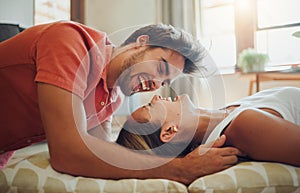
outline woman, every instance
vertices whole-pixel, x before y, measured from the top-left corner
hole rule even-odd
[[[156,154],[164,156],[184,156],[197,146],[203,143],[208,144],[222,135],[224,133],[227,139],[225,146],[234,146],[238,148],[245,154],[245,158],[262,161],[273,161],[295,165],[300,167],[300,88],[288,87],[282,87],[265,90],[232,103],[221,109],[215,110],[196,108],[190,101],[188,96],[182,96],[176,97],[173,102],[169,99],[164,99],[159,96],[154,96],[150,103],[138,109],[132,113],[132,117],[126,121],[123,128],[120,133],[116,142],[131,149],[143,151],[150,154]]]

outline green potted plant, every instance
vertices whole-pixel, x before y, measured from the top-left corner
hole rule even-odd
[[[266,54],[257,52],[257,51],[252,48],[249,48],[244,50],[239,54],[238,61],[238,66],[244,73],[253,72],[257,72],[264,71],[265,64],[269,61],[269,56]]]
[[[297,31],[292,34],[294,37],[300,38],[300,31]]]

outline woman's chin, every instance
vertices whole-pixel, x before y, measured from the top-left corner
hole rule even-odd
[[[186,106],[190,108],[191,108],[192,111],[196,109],[196,107],[192,101],[191,100],[189,96],[190,95],[185,94],[183,95],[181,95],[180,98],[180,102],[182,103],[182,107]]]

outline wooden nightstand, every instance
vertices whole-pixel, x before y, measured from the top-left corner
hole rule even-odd
[[[284,70],[272,70],[272,69],[261,72],[242,73],[243,75],[252,76],[253,76],[250,81],[249,89],[249,93],[247,94],[251,95],[253,94],[253,90],[254,84],[256,87],[256,92],[260,91],[260,83],[266,81],[280,81],[284,80],[291,81],[300,81],[300,66],[297,64],[298,65],[288,66],[291,67]]]

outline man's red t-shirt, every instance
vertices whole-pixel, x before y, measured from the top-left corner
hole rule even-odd
[[[6,41],[0,43],[0,87],[1,91],[0,98],[1,103],[0,114],[0,154],[4,152],[15,150],[45,139],[45,134],[40,115],[37,94],[37,82],[41,82],[57,86],[77,95],[83,100],[85,108],[87,120],[87,129],[90,129],[111,118],[112,113],[118,108],[122,100],[122,96],[119,89],[108,89],[106,85],[107,66],[111,57],[112,51],[112,45],[109,41],[106,34],[78,23],[66,21],[52,23],[34,26],[25,30],[16,36]]]

